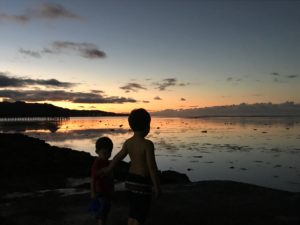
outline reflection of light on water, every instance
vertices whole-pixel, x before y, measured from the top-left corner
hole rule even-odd
[[[86,118],[84,117],[80,118],[76,117],[78,118],[73,118],[68,121],[61,126],[60,130],[61,132],[73,130],[77,130],[98,129],[116,129],[118,128],[129,129],[129,128],[126,117],[106,117],[102,118],[96,117],[90,117]]]
[[[200,180],[219,179],[234,180],[294,191],[300,191],[300,135],[300,118],[204,118],[196,119],[174,118],[159,118],[153,117],[151,124],[151,130],[148,136],[155,144],[158,164],[161,170],[173,169],[187,174],[193,181]],[[54,145],[85,151],[95,155],[94,148],[96,139],[101,136],[109,136],[114,142],[113,155],[119,151],[124,141],[132,135],[126,117],[103,117],[101,118],[74,118],[62,122],[56,132],[52,133],[48,130],[28,128],[25,132],[29,135],[43,139]]]

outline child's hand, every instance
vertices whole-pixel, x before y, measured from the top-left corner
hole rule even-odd
[[[111,172],[109,167],[104,167],[106,168],[103,168],[97,172],[97,175],[101,177],[107,176],[110,172]]]

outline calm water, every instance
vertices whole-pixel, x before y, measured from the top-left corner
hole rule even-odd
[[[300,191],[300,118],[204,118],[196,119],[174,118],[157,118],[153,117],[151,125],[151,130],[148,136],[155,144],[158,165],[161,170],[175,170],[187,174],[192,181],[205,180],[231,180],[245,182],[264,186],[293,191]],[[120,149],[124,140],[132,135],[128,125],[126,117],[105,117],[103,118],[74,118],[59,123],[39,122],[0,122],[0,132],[22,132],[35,137],[46,140],[50,144],[88,152],[95,156],[94,147],[95,141],[99,136],[108,135],[114,142],[113,156]]]

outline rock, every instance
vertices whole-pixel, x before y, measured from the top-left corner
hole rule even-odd
[[[69,185],[67,181],[68,178],[84,178],[90,176],[90,168],[95,158],[86,152],[73,150],[68,148],[61,148],[47,144],[45,141],[35,138],[29,137],[23,134],[5,134],[0,133],[0,173],[2,181],[0,188],[0,195],[10,192],[21,191],[33,191],[43,189],[50,189],[67,187]],[[162,183],[180,183],[189,182],[188,176],[172,171],[165,171],[161,173]],[[117,181],[123,181],[127,178],[127,174],[129,169],[129,163],[123,161],[118,164],[114,170],[114,176]]]
[[[0,153],[1,155],[0,160],[1,176],[8,177],[33,176],[64,177],[82,177],[89,176],[90,172],[90,167],[94,159],[95,158],[88,153],[80,151],[76,151],[66,148],[60,148],[55,146],[51,146],[44,141],[39,139],[26,136],[22,134],[0,134]]]
[[[197,156],[192,156],[195,158],[203,158],[203,156],[199,156],[201,155]]]
[[[94,159],[89,153],[76,151],[66,148],[60,148],[55,146],[51,146],[44,141],[21,134],[0,134],[0,172],[3,183],[1,181],[0,191],[0,195],[7,192],[24,191],[31,191],[43,189],[49,189],[65,187],[67,178],[72,177],[77,178],[90,176],[90,168]]]
[[[161,183],[164,184],[176,184],[189,183],[191,182],[186,174],[184,174],[174,171],[168,170],[166,171],[162,171],[160,174]]]

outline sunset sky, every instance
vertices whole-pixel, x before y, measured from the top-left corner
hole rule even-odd
[[[300,103],[300,1],[266,1],[233,1],[225,0],[221,1],[134,0],[130,1],[72,0],[45,1],[29,0],[0,0],[0,33],[1,37],[0,66],[0,100],[22,100],[28,102],[46,102],[64,107],[78,109],[95,109],[118,112],[127,112],[134,108],[143,107],[151,111],[166,109],[175,109],[246,103],[267,102],[278,103],[289,101]]]

